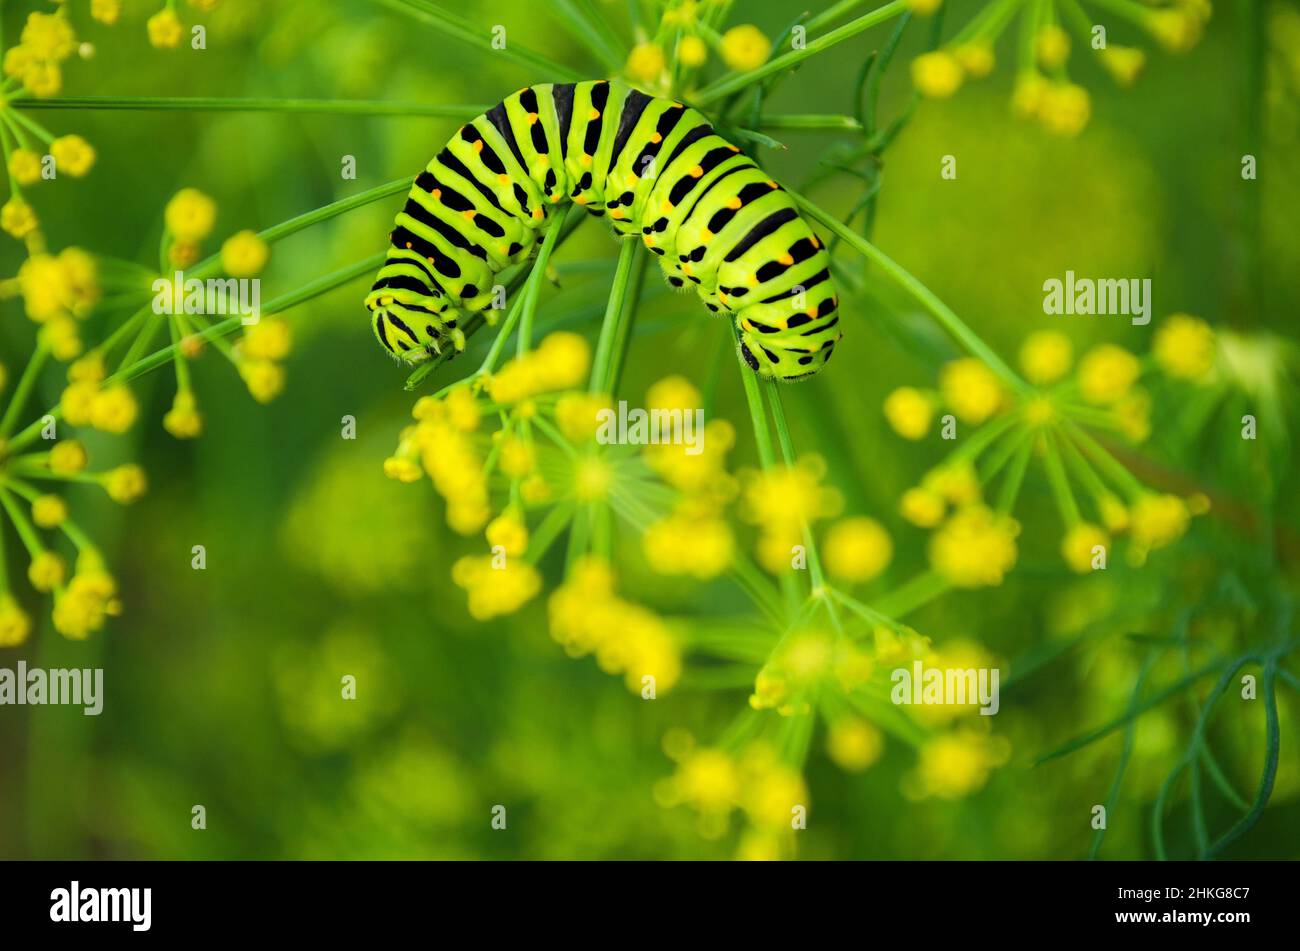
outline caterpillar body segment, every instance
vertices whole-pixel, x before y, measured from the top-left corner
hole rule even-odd
[[[735,146],[719,136],[701,113],[672,100],[650,96],[617,82],[598,81],[525,87],[462,127],[420,173],[394,223],[388,255],[366,300],[376,338],[392,355],[412,366],[464,343],[464,317],[491,307],[496,273],[533,256],[551,218],[572,202],[607,220],[618,236],[639,238],[658,259],[666,279],[673,287],[694,290],[708,310],[733,320],[740,354],[761,377],[796,380],[819,372],[840,339],[838,305],[827,252],[786,191]]]

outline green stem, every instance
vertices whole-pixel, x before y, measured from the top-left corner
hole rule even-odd
[[[833,216],[798,193],[790,192],[791,197],[812,216],[848,244],[871,261],[923,306],[954,339],[970,353],[982,361],[1022,396],[1032,392],[1032,388],[1017,374],[964,322],[926,286],[871,243],[847,227]]]
[[[738,92],[775,73],[779,73],[832,46],[903,13],[908,9],[906,0],[894,0],[883,6],[817,38],[809,41],[803,49],[791,51],[768,61],[756,69],[726,77],[698,92],[693,98],[696,105],[706,105]]]
[[[63,97],[56,99],[23,98],[8,101],[15,109],[56,110],[158,111],[266,113],[292,112],[305,114],[432,117],[462,120],[473,118],[484,113],[488,107],[476,105],[446,105],[401,101],[296,99],[291,98],[165,97]]]

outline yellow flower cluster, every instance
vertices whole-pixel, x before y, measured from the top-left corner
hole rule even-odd
[[[699,816],[701,834],[713,838],[725,834],[732,811],[741,810],[752,827],[742,839],[741,858],[775,858],[780,856],[781,836],[789,837],[798,815],[807,813],[809,806],[808,789],[799,771],[783,760],[769,744],[761,740],[753,741],[737,754],[718,748],[696,746],[690,737],[671,735],[665,738],[665,746],[677,762],[674,774],[656,786],[655,799],[666,808],[684,805],[694,808]]]
[[[1203,380],[1213,369],[1217,353],[1217,343],[1212,329],[1204,321],[1189,315],[1180,313],[1171,315],[1162,321],[1155,335],[1153,350],[1155,361],[1169,376],[1195,381]]]
[[[541,590],[541,579],[535,568],[522,559],[509,557],[497,562],[492,555],[462,557],[453,565],[452,578],[456,585],[467,591],[469,615],[480,621],[513,613],[534,597]]]
[[[905,783],[904,792],[915,798],[934,797],[949,800],[962,798],[980,789],[986,784],[993,769],[1004,764],[1010,756],[1010,746],[1005,738],[968,728],[963,728],[934,737],[922,746],[915,772]]]
[[[958,419],[968,423],[977,424],[984,422],[1006,405],[1007,394],[1000,380],[986,364],[973,357],[963,357],[945,364],[941,369],[938,380],[939,390],[944,403]]]
[[[888,423],[896,433],[904,438],[914,441],[924,438],[928,432],[934,413],[934,400],[922,391],[905,385],[894,390],[887,396],[883,406],[883,410]]]
[[[391,478],[411,483],[419,478],[421,469],[429,475],[437,492],[447,501],[447,522],[454,530],[463,535],[473,535],[485,526],[490,516],[488,489],[483,458],[473,438],[480,422],[480,414],[477,402],[469,386],[463,386],[452,390],[443,400],[423,396],[414,406],[413,415],[418,423],[403,430],[396,453],[385,462],[385,473]]]
[[[681,671],[681,652],[677,641],[663,620],[647,608],[620,598],[615,592],[613,572],[607,563],[595,556],[585,556],[572,567],[563,584],[554,591],[547,603],[551,635],[573,658],[593,654],[598,664],[606,673],[622,675],[629,690],[641,694],[651,685],[656,693],[669,689],[678,681]]]
[[[28,317],[41,326],[42,340],[58,360],[69,360],[80,354],[82,348],[77,323],[89,315],[101,296],[97,263],[90,254],[78,248],[70,247],[55,255],[44,253],[33,254],[20,267],[16,280],[17,290],[21,294]]]
[[[743,474],[739,512],[741,519],[759,528],[758,554],[760,563],[773,574],[790,570],[794,547],[804,543],[804,530],[816,520],[836,516],[840,511],[844,502],[838,490],[822,485],[826,466],[819,456],[809,455],[798,459],[793,466],[779,464],[764,472],[751,472]]]
[[[663,443],[644,446],[643,455],[650,467],[680,494],[672,513],[650,526],[643,537],[643,549],[650,567],[664,575],[689,575],[702,579],[717,577],[731,565],[735,546],[734,535],[723,515],[726,506],[736,494],[736,481],[726,470],[726,456],[736,441],[733,427],[726,420],[712,420],[705,424],[696,453],[682,443]],[[648,411],[681,412],[683,420],[702,405],[702,397],[692,383],[680,376],[669,376],[652,385],[645,396]]]
[[[1009,516],[997,513],[982,504],[973,504],[960,509],[934,533],[930,540],[929,556],[932,567],[951,584],[964,589],[1000,585],[1006,573],[1014,566],[1017,556],[1016,538],[1019,533],[1019,524]]]
[[[590,346],[582,336],[569,332],[557,331],[544,338],[537,347],[509,361],[497,372],[488,377],[485,384],[486,393],[497,403],[513,404],[539,394],[573,388],[585,381],[590,367]]]
[[[292,344],[292,335],[290,327],[282,318],[262,318],[246,327],[242,338],[235,352],[238,369],[252,396],[260,403],[269,403],[284,389],[285,372],[281,363],[289,354]]]
[[[103,384],[103,367],[96,356],[73,364],[69,371],[69,382],[60,399],[60,407],[65,422],[74,427],[88,426],[110,433],[121,434],[131,427],[138,414],[138,405],[129,387],[121,383]]]
[[[19,79],[26,90],[37,97],[46,98],[57,94],[62,86],[62,76],[60,64],[76,51],[77,45],[75,34],[67,18],[65,9],[61,8],[50,14],[35,12],[29,14],[21,34],[19,44],[6,51],[3,64],[4,75]]]
[[[76,571],[66,587],[56,590],[53,617],[55,628],[66,637],[76,640],[82,640],[101,628],[108,616],[115,616],[121,612],[121,605],[117,597],[116,583],[104,566],[101,558],[93,551],[83,551],[77,560]]]
[[[967,77],[977,79],[990,75],[996,63],[993,48],[1001,33],[1018,17],[1032,17],[1028,46],[1022,47],[1025,58],[1021,60],[1012,98],[1012,109],[1020,116],[1038,121],[1050,132],[1064,136],[1076,136],[1087,124],[1092,113],[1089,92],[1067,78],[1066,69],[1073,47],[1069,33],[1060,25],[1055,1],[1010,10],[1008,15],[981,16],[957,31],[961,41],[918,56],[912,63],[913,86],[923,95],[934,98],[952,97]],[[1197,42],[1210,15],[1209,0],[1182,0],[1156,10],[1126,3],[1127,12],[1162,45],[1174,51],[1185,51]],[[1110,44],[1098,50],[1089,42],[1087,46],[1119,86],[1131,86],[1145,65],[1145,55],[1141,49]],[[939,7],[939,0],[909,0],[909,7],[930,12]]]
[[[754,691],[748,701],[755,710],[773,709],[783,716],[810,713],[809,699],[823,682],[835,672],[838,646],[836,635],[820,628],[811,627],[787,633],[756,677]],[[852,646],[845,642],[844,650],[853,650]]]
[[[884,527],[869,517],[854,517],[835,523],[827,532],[823,541],[822,554],[828,572],[831,577],[852,583],[863,583],[873,580],[883,572],[892,558],[893,548],[891,540]]]
[[[907,490],[900,501],[900,512],[910,522],[920,527],[929,528],[935,527],[942,521],[950,506],[956,509],[978,502],[981,497],[981,489],[974,466],[966,459],[955,459],[933,469],[924,476],[920,485]]]

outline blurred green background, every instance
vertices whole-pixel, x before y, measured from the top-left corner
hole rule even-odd
[[[651,790],[672,768],[660,740],[675,725],[708,739],[744,704],[747,691],[675,691],[648,705],[593,664],[566,658],[547,633],[543,598],[499,623],[470,621],[448,566],[478,544],[452,535],[429,483],[398,485],[381,475],[413,400],[369,333],[359,282],[289,313],[296,336],[285,393],[263,408],[213,353],[195,365],[207,428],[196,442],[177,442],[158,425],[174,389],[162,373],[140,382],[141,420],[126,438],[89,437],[92,455],[141,461],[151,476],[148,497],[124,510],[88,490],[73,505],[108,551],[126,612],[85,644],[63,640],[34,601],[38,630],[0,662],[105,668],[105,714],[88,719],[76,708],[0,709],[0,858],[728,858],[735,838],[703,839],[689,810],[658,807]],[[1058,139],[1010,114],[1011,67],[940,102],[926,100],[886,156],[875,239],[1008,357],[1043,322],[1041,281],[1064,273],[1152,276],[1157,316],[1183,310],[1243,332],[1296,336],[1300,45],[1270,20],[1290,4],[1221,4],[1203,42],[1185,56],[1152,51],[1146,75],[1128,92],[1087,63],[1077,73],[1093,97],[1093,121],[1077,139]],[[1295,587],[1296,480],[1284,461],[1274,484],[1290,577],[1254,563],[1260,537],[1227,520],[1206,519],[1154,569],[1079,581],[1052,562],[1056,536],[1031,529],[1054,518],[1045,486],[1029,485],[1020,566],[1000,589],[944,597],[913,622],[925,631],[975,638],[1015,664],[1074,631],[1096,629],[1095,645],[1006,691],[998,724],[1016,753],[980,793],[956,802],[908,802],[898,791],[912,754],[892,745],[874,769],[850,776],[815,754],[808,769],[814,820],[799,841],[803,858],[1077,858],[1088,851],[1088,810],[1120,750],[1118,734],[1076,756],[1035,769],[1033,756],[1121,711],[1139,664],[1124,632],[1163,630],[1171,606],[1205,597],[1230,567],[1266,586]],[[155,259],[162,208],[179,187],[196,186],[218,201],[218,233],[266,226],[421,168],[457,124],[417,118],[69,111],[40,114],[56,133],[78,131],[99,151],[92,175],[42,191],[36,201],[53,248],[75,245],[148,264]],[[94,57],[67,63],[64,95],[340,97],[489,105],[520,85],[548,79],[447,40],[361,0],[224,0],[211,14],[181,13],[209,26],[206,51],[152,49],[142,23],[156,5],[129,3],[121,24],[106,28],[69,3]],[[895,438],[879,408],[896,385],[926,385],[955,349],[892,289],[869,280],[867,294],[846,303],[845,342],[828,372],[788,393],[796,443],[823,453],[852,513],[870,514],[889,526],[901,565],[923,561],[924,536],[896,516],[897,497],[933,463],[933,451]],[[276,246],[264,298],[380,250],[399,197],[317,226]],[[1103,854],[1149,856],[1149,807],[1190,714],[1174,703],[1140,720],[1131,774]],[[671,370],[699,381],[708,370],[702,311],[692,299],[659,295],[650,303],[624,382],[633,395]],[[876,28],[816,58],[777,91],[770,112],[849,111],[855,71],[887,34]],[[1268,812],[1232,857],[1300,858],[1296,694],[1282,689],[1283,764]],[[1210,437],[1155,427],[1165,466],[1250,505],[1261,477],[1227,465]],[[463,13],[480,25],[498,23],[561,63],[597,69],[539,3],[499,2]],[[610,268],[574,271],[545,303],[541,319],[602,301],[616,249],[598,222],[586,223],[558,261],[605,260]],[[1250,711],[1215,724],[1216,750],[1237,788],[1253,789],[1263,751],[1262,712]],[[800,188],[833,136],[784,133],[789,149],[760,155],[778,179]],[[1067,324],[1077,348],[1108,338],[1145,353],[1150,329],[1097,318]],[[895,115],[911,96],[906,64],[925,38],[915,29],[886,81],[881,110]],[[777,35],[802,5],[748,0],[731,17]],[[11,301],[3,323],[6,366],[22,366],[33,329]],[[837,183],[816,190],[821,206],[846,211],[857,190]],[[740,387],[729,378],[717,412],[744,421]],[[15,37],[34,3],[5,3],[5,36]],[[1260,180],[1244,188],[1238,169],[1243,151],[1259,154]],[[488,810],[498,802],[510,807],[509,831],[491,831]],[[358,676],[358,700],[338,702],[341,674]],[[17,242],[4,242],[4,274],[22,262]],[[467,370],[469,357],[438,372],[435,388]],[[1186,841],[1181,806],[1168,821],[1173,842]],[[944,154],[958,156],[956,181],[937,175]],[[357,181],[340,180],[341,156],[357,157]],[[190,808],[206,806],[207,831],[190,830]],[[952,23],[964,22],[979,3],[953,3]],[[57,401],[61,381],[42,381],[41,403]],[[340,439],[342,416],[357,418],[357,440]],[[194,544],[206,546],[207,570],[190,569]],[[624,31],[624,4],[599,3]],[[575,327],[594,341],[594,319]]]

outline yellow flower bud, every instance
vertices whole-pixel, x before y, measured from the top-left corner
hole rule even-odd
[[[8,167],[11,177],[22,186],[29,186],[41,181],[42,165],[41,156],[32,150],[24,148],[15,148],[11,154]]]
[[[35,589],[41,592],[48,592],[63,584],[66,576],[66,566],[63,560],[56,554],[48,551],[44,551],[37,554],[30,563],[28,570],[28,577]]]
[[[88,457],[84,446],[76,440],[64,440],[55,444],[50,451],[49,466],[52,471],[62,474],[69,474],[78,472],[84,469],[88,462]]]
[[[164,220],[168,230],[174,238],[181,242],[198,242],[209,234],[215,222],[216,214],[216,204],[211,198],[194,188],[183,188],[168,203],[164,211]]]
[[[731,69],[744,72],[756,69],[766,62],[771,52],[772,45],[770,39],[754,24],[743,24],[731,28],[722,37],[720,45],[720,53],[727,66]]]
[[[941,49],[920,55],[913,61],[911,70],[914,87],[925,96],[933,98],[946,98],[952,96],[961,86],[963,79],[962,68],[957,59],[950,53]]]
[[[221,261],[225,273],[234,278],[252,278],[263,270],[270,256],[270,248],[258,234],[250,230],[243,230],[233,235],[224,242],[221,249]]]
[[[121,504],[130,504],[145,494],[147,487],[147,480],[143,469],[137,464],[126,464],[113,469],[103,475],[103,484],[110,498]]]
[[[136,401],[129,388],[124,384],[114,384],[96,393],[91,403],[91,424],[97,429],[112,433],[123,433],[135,422],[138,409]]]
[[[175,48],[179,47],[184,33],[184,29],[179,17],[172,8],[166,7],[149,18],[147,22],[147,31],[150,43],[157,48]]]
[[[57,171],[68,173],[75,177],[81,177],[88,173],[96,159],[95,150],[85,139],[77,135],[67,135],[55,139],[50,146],[51,154],[55,159]]]
[[[658,80],[665,69],[666,61],[662,47],[655,43],[647,42],[635,45],[630,51],[625,66],[625,72],[632,79],[644,84],[651,84]]]
[[[240,372],[253,398],[262,403],[269,403],[283,390],[285,379],[284,371],[280,365],[268,360],[246,360],[240,366]]]
[[[708,50],[706,43],[699,37],[693,34],[682,37],[678,45],[678,59],[684,65],[691,68],[699,67],[707,60]]]
[[[911,387],[900,387],[891,392],[886,398],[883,408],[888,423],[897,434],[907,439],[915,441],[924,438],[929,429],[933,414],[933,406],[931,400],[918,390]]]
[[[37,497],[32,504],[32,518],[36,525],[42,528],[56,528],[66,520],[68,513],[66,502],[59,496],[52,494],[46,494]]]

